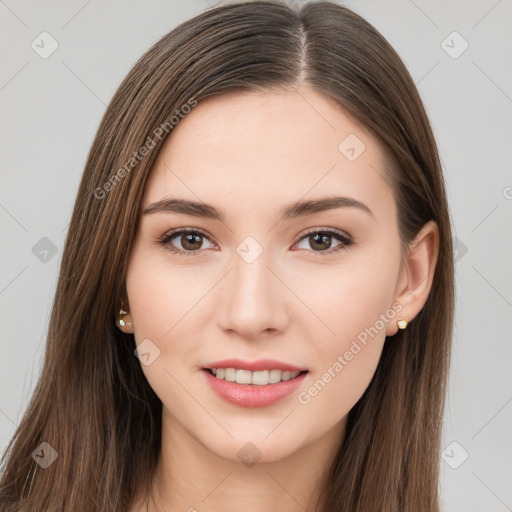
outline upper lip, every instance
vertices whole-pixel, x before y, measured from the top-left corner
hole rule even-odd
[[[307,368],[302,368],[286,363],[275,360],[267,359],[262,359],[255,361],[246,361],[239,359],[228,359],[210,363],[205,367],[210,369],[223,368],[233,368],[251,371],[272,370],[276,369],[284,371],[296,372],[307,371]]]

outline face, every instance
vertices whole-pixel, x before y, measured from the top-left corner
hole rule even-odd
[[[384,177],[384,159],[376,140],[331,100],[303,86],[298,92],[243,92],[208,98],[197,105],[172,131],[155,162],[146,187],[138,231],[130,258],[126,283],[130,316],[137,345],[144,343],[141,365],[147,379],[163,404],[164,421],[197,441],[210,452],[226,459],[237,460],[239,448],[249,441],[258,448],[262,462],[284,458],[343,426],[348,414],[370,383],[387,335],[396,331],[399,305],[396,301],[397,284],[402,270],[396,208],[392,188]],[[207,369],[227,358],[248,362],[272,360],[277,368],[284,363],[308,371],[282,384],[235,384],[223,381],[224,397]],[[345,197],[327,209],[321,206],[290,209],[295,203]],[[205,216],[200,208],[177,207],[170,199],[210,205]],[[267,378],[263,367],[258,375],[240,371],[240,378]]]

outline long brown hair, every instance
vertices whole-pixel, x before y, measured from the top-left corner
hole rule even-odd
[[[145,183],[156,156],[173,126],[203,98],[232,91],[292,88],[301,81],[334,100],[375,135],[387,157],[387,165],[396,198],[402,243],[409,243],[425,223],[433,218],[440,230],[440,248],[431,291],[425,306],[405,331],[397,333],[398,342],[385,343],[381,359],[369,387],[349,414],[346,433],[321,492],[323,512],[439,511],[439,453],[454,308],[452,235],[441,165],[431,127],[414,82],[396,52],[376,29],[349,9],[330,2],[311,2],[297,9],[276,1],[242,2],[210,9],[182,24],[163,37],[141,57],[118,88],[103,117],[86,162],[66,240],[41,374],[26,412],[4,454],[0,484],[1,511],[77,511],[127,512],[139,481],[149,487],[160,449],[162,404],[149,385],[134,354],[134,336],[120,332],[115,325],[128,259],[137,228]],[[57,460],[44,470],[31,455],[46,442],[59,454]]]

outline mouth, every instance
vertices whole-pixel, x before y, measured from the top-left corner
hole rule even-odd
[[[241,407],[252,408],[266,407],[276,404],[290,396],[303,385],[309,371],[287,365],[289,369],[260,369],[252,371],[229,366],[225,367],[212,367],[201,368],[200,373],[204,375],[207,384],[214,393],[227,402]],[[261,361],[257,363],[261,368]],[[278,366],[283,366],[280,362]]]
[[[227,368],[203,368],[202,370],[219,380],[249,386],[266,386],[294,380],[309,372],[308,370],[294,371],[275,369],[269,369],[254,371],[229,367]]]

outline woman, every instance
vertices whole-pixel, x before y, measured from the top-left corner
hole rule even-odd
[[[251,2],[223,6],[206,11],[167,34],[139,59],[110,102],[88,156],[66,241],[41,376],[24,417],[4,455],[0,489],[2,510],[123,511],[236,510],[393,511],[440,510],[438,492],[439,450],[453,316],[453,261],[451,229],[440,161],[430,125],[414,83],[397,54],[375,28],[347,8],[328,2],[313,2],[297,10],[278,2]]]

